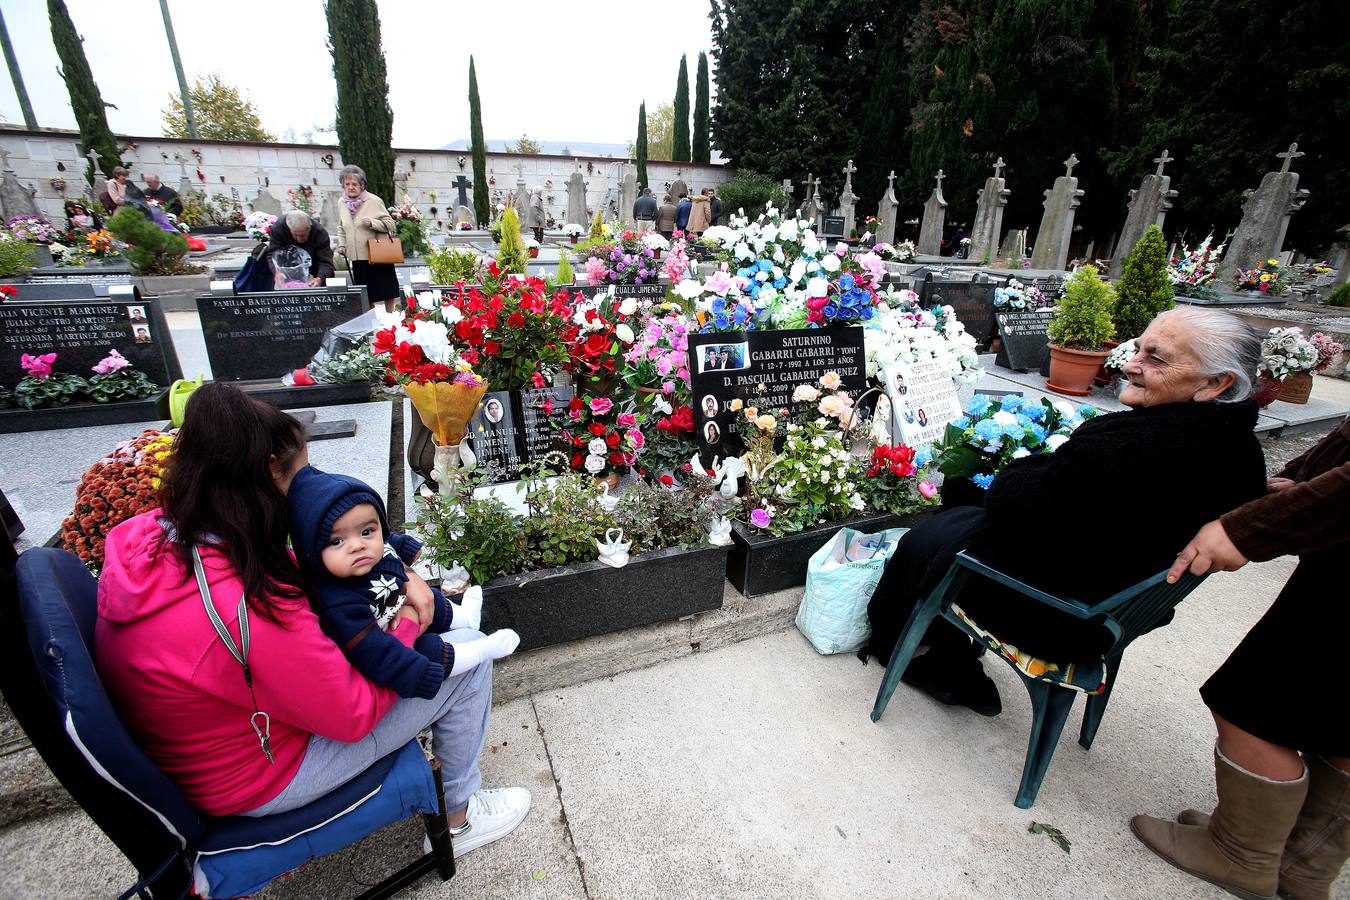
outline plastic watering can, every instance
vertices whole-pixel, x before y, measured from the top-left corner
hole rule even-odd
[[[168,397],[171,423],[174,428],[180,428],[183,423],[187,402],[192,393],[203,384],[204,376],[200,375],[194,380],[179,379],[170,386]]]

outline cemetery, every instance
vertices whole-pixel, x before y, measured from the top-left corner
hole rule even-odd
[[[389,103],[368,106],[353,132],[352,60],[383,52],[374,0],[329,0],[329,41],[338,96],[337,145],[198,136],[116,136],[108,126],[65,3],[51,0],[49,21],[79,129],[0,124],[0,634],[0,895],[45,896],[1107,896],[1350,898],[1350,755],[1335,647],[1350,411],[1350,228],[1327,142],[1296,129],[1255,139],[1239,165],[1189,164],[1206,149],[1158,130],[1111,150],[1094,123],[1036,144],[1010,127],[1006,152],[970,125],[942,125],[957,143],[923,145],[920,104],[903,110],[911,156],[871,140],[784,151],[736,123],[756,90],[726,48],[739,26],[726,0],[712,4],[716,105],[701,52],[694,114],[682,57],[671,152],[650,159],[648,102],[626,156],[485,146],[475,65],[469,60],[470,149],[394,148]],[[1317,703],[1268,687],[1275,654],[1309,667]],[[919,60],[930,32],[918,12],[903,46]],[[945,98],[929,57],[907,77]],[[16,96],[29,103],[1,20]],[[165,12],[185,109],[190,96]],[[1197,211],[1187,192],[1225,205]]]

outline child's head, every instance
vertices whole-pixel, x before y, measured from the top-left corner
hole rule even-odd
[[[383,503],[373,489],[357,479],[323,472],[309,465],[297,471],[286,494],[291,514],[292,545],[303,567],[313,574],[339,578],[360,577],[371,571],[381,560],[389,530]]]
[[[333,524],[327,543],[320,554],[325,569],[334,577],[343,578],[362,576],[369,573],[382,558],[385,539],[377,510],[371,503],[361,503],[344,512]]]

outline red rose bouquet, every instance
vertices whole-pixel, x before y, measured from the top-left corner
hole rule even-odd
[[[587,390],[603,395],[624,369],[625,357],[635,341],[635,334],[628,321],[630,317],[612,302],[588,302],[575,305],[572,322],[575,329],[568,345],[570,359],[566,367],[573,375],[579,391]]]
[[[583,471],[598,477],[625,472],[636,463],[638,455],[646,446],[646,440],[632,412],[619,412],[613,401],[606,397],[580,396],[570,400],[566,429],[570,446],[570,466],[577,471]]]

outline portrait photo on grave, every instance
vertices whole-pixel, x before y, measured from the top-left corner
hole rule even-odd
[[[900,405],[900,412],[905,422],[912,425],[916,420],[916,413],[911,403],[907,401],[902,401]]]
[[[917,420],[920,427],[927,427],[928,423],[928,418],[923,408],[919,408],[917,411]]]
[[[706,443],[711,446],[719,443],[721,439],[721,431],[716,422],[710,421],[705,424],[703,432]]]
[[[702,411],[705,418],[712,419],[717,416],[719,409],[719,404],[716,398],[712,394],[708,394],[703,397],[701,404]]]
[[[743,369],[747,367],[749,358],[747,342],[731,344],[714,344],[703,347],[700,353],[698,371],[701,373],[716,370],[732,370]]]
[[[135,343],[142,344],[150,343],[152,339],[148,325],[135,325],[133,333],[133,339]]]
[[[496,424],[502,420],[504,413],[504,408],[501,400],[494,398],[490,398],[484,405],[484,415],[489,423]]]
[[[147,322],[145,311],[143,306],[129,306],[127,309],[129,320],[134,323],[142,323]]]

